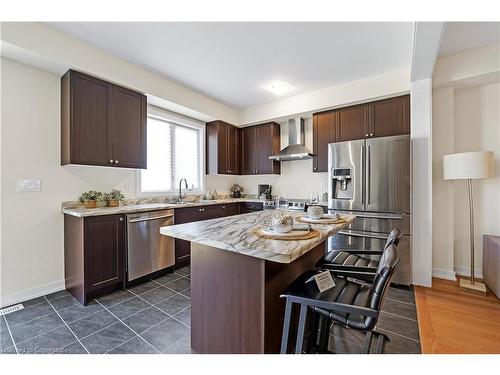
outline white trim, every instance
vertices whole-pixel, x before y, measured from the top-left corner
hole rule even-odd
[[[23,290],[10,294],[0,297],[0,307],[2,308],[14,304],[26,301],[35,298],[40,297],[52,293],[60,291],[65,289],[65,280],[63,279],[36,286],[36,287]]]
[[[454,271],[453,270],[449,270],[438,268],[433,268],[432,271],[432,276],[437,278],[449,280],[456,281],[456,275]]]
[[[457,266],[455,265],[454,267],[456,275],[465,276],[470,276],[470,267],[468,266]],[[483,273],[482,268],[476,268],[474,272],[475,273],[475,277],[482,278],[483,278]]]

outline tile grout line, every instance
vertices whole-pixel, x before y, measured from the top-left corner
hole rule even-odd
[[[409,320],[413,322],[417,322],[418,324],[418,320],[410,318],[400,315],[383,310],[381,310],[381,313],[389,314],[390,315],[405,319]]]
[[[137,332],[127,325],[119,318],[109,310],[97,300],[96,301],[97,303],[101,305],[104,309],[114,316],[120,322],[126,327],[132,331],[135,335],[145,342],[150,346],[157,352],[160,353],[156,348],[139,335]]]
[[[385,331],[385,332],[393,334],[402,338],[410,340],[420,344],[420,341],[406,336],[402,335],[386,329],[378,328],[379,331]]]
[[[393,301],[401,303],[412,306],[416,306],[415,304],[408,302],[397,300],[399,299],[392,298],[388,296],[384,297]]]
[[[184,336],[183,336],[170,345],[163,349],[161,353],[160,351],[160,354],[171,354],[169,353],[164,353],[164,351],[172,347],[178,342],[188,336],[190,336],[191,333],[189,333]],[[190,348],[191,350],[191,347]]]
[[[66,322],[61,316],[58,311],[54,308],[50,301],[44,296],[44,297],[52,308],[53,308],[56,313],[62,321],[64,324],[70,331],[76,339],[85,350],[88,354],[90,354],[86,347],[83,344],[79,339],[74,332],[69,326]]]
[[[6,317],[3,317],[5,321],[7,329],[9,332],[9,334],[11,338],[12,342],[16,352],[16,354],[19,354],[17,347],[17,346],[13,337],[12,333],[10,329],[9,324],[5,318]]]

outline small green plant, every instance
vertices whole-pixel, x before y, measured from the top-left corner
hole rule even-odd
[[[104,196],[102,192],[97,191],[93,190],[88,190],[90,191],[85,192],[80,195],[79,199],[81,203],[84,203],[88,201],[102,201],[104,198]]]
[[[116,189],[112,189],[112,190],[110,193],[106,193],[105,196],[105,200],[107,201],[114,200],[119,201],[123,201],[125,200],[125,196],[124,195],[121,191]]]

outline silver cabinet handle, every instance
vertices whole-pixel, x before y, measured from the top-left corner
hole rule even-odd
[[[339,234],[354,237],[370,238],[375,239],[385,240],[388,238],[385,236],[381,236],[369,234],[352,232],[344,231],[343,230],[336,232]]]
[[[118,160],[115,160],[115,164],[118,164]]]
[[[108,161],[111,163],[115,162],[111,159]]]
[[[373,136],[374,134],[375,133],[370,133],[370,136]]]
[[[367,137],[370,135],[367,133],[364,135]]]
[[[120,221],[122,222],[124,220],[123,217],[120,217],[119,220]]]
[[[361,197],[362,202],[360,203],[364,204],[365,202],[365,196],[366,192],[365,189],[365,156],[364,152],[365,146],[361,146],[361,184],[362,188]]]

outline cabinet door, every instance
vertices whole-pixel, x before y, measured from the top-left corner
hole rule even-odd
[[[370,137],[381,137],[406,134],[409,134],[410,130],[410,118],[409,95],[398,97],[384,100],[372,103],[370,106],[371,115],[370,122],[371,127],[370,132]]]
[[[65,140],[71,144],[62,146],[70,148],[70,158],[69,163],[90,165],[109,166],[112,158],[112,135],[110,131],[110,126],[112,118],[113,84],[97,79],[78,72],[70,71],[70,94],[71,92],[70,108],[68,115],[70,119],[70,137]],[[63,161],[63,165],[68,163]]]
[[[269,159],[270,156],[280,151],[279,150],[275,151],[276,133],[273,123],[256,126],[256,138],[257,142],[256,153],[256,158],[257,162],[256,169],[256,174],[268,174],[279,173],[279,167],[280,163]]]
[[[237,203],[232,203],[230,204],[225,204],[221,205],[220,210],[220,217],[224,217],[229,216],[236,215],[240,213],[239,204]]]
[[[218,174],[228,174],[229,168],[228,158],[229,146],[229,125],[225,123],[219,121],[217,127],[217,158]]]
[[[114,285],[123,281],[124,238],[125,234],[124,218],[120,215],[90,217],[84,218],[84,266],[86,290],[89,292],[105,287]]]
[[[146,97],[141,94],[118,86],[114,86],[114,96],[112,136],[113,142],[113,155],[114,165],[119,167],[138,168],[146,169]]]
[[[240,174],[240,129],[234,126],[229,126],[228,129],[227,145],[228,143],[227,152],[227,157],[228,173],[234,175]]]
[[[242,167],[241,174],[246,175],[256,174],[257,167],[256,158],[256,146],[257,148],[256,139],[256,127],[252,127],[242,128]]]
[[[369,136],[369,110],[368,105],[359,105],[338,110],[338,125],[337,142],[347,141],[359,139],[363,139]]]
[[[337,114],[334,112],[326,112],[322,113],[316,114],[313,117],[313,150],[314,154],[313,161],[313,172],[326,172],[328,168],[328,144],[336,141],[336,124]]]

